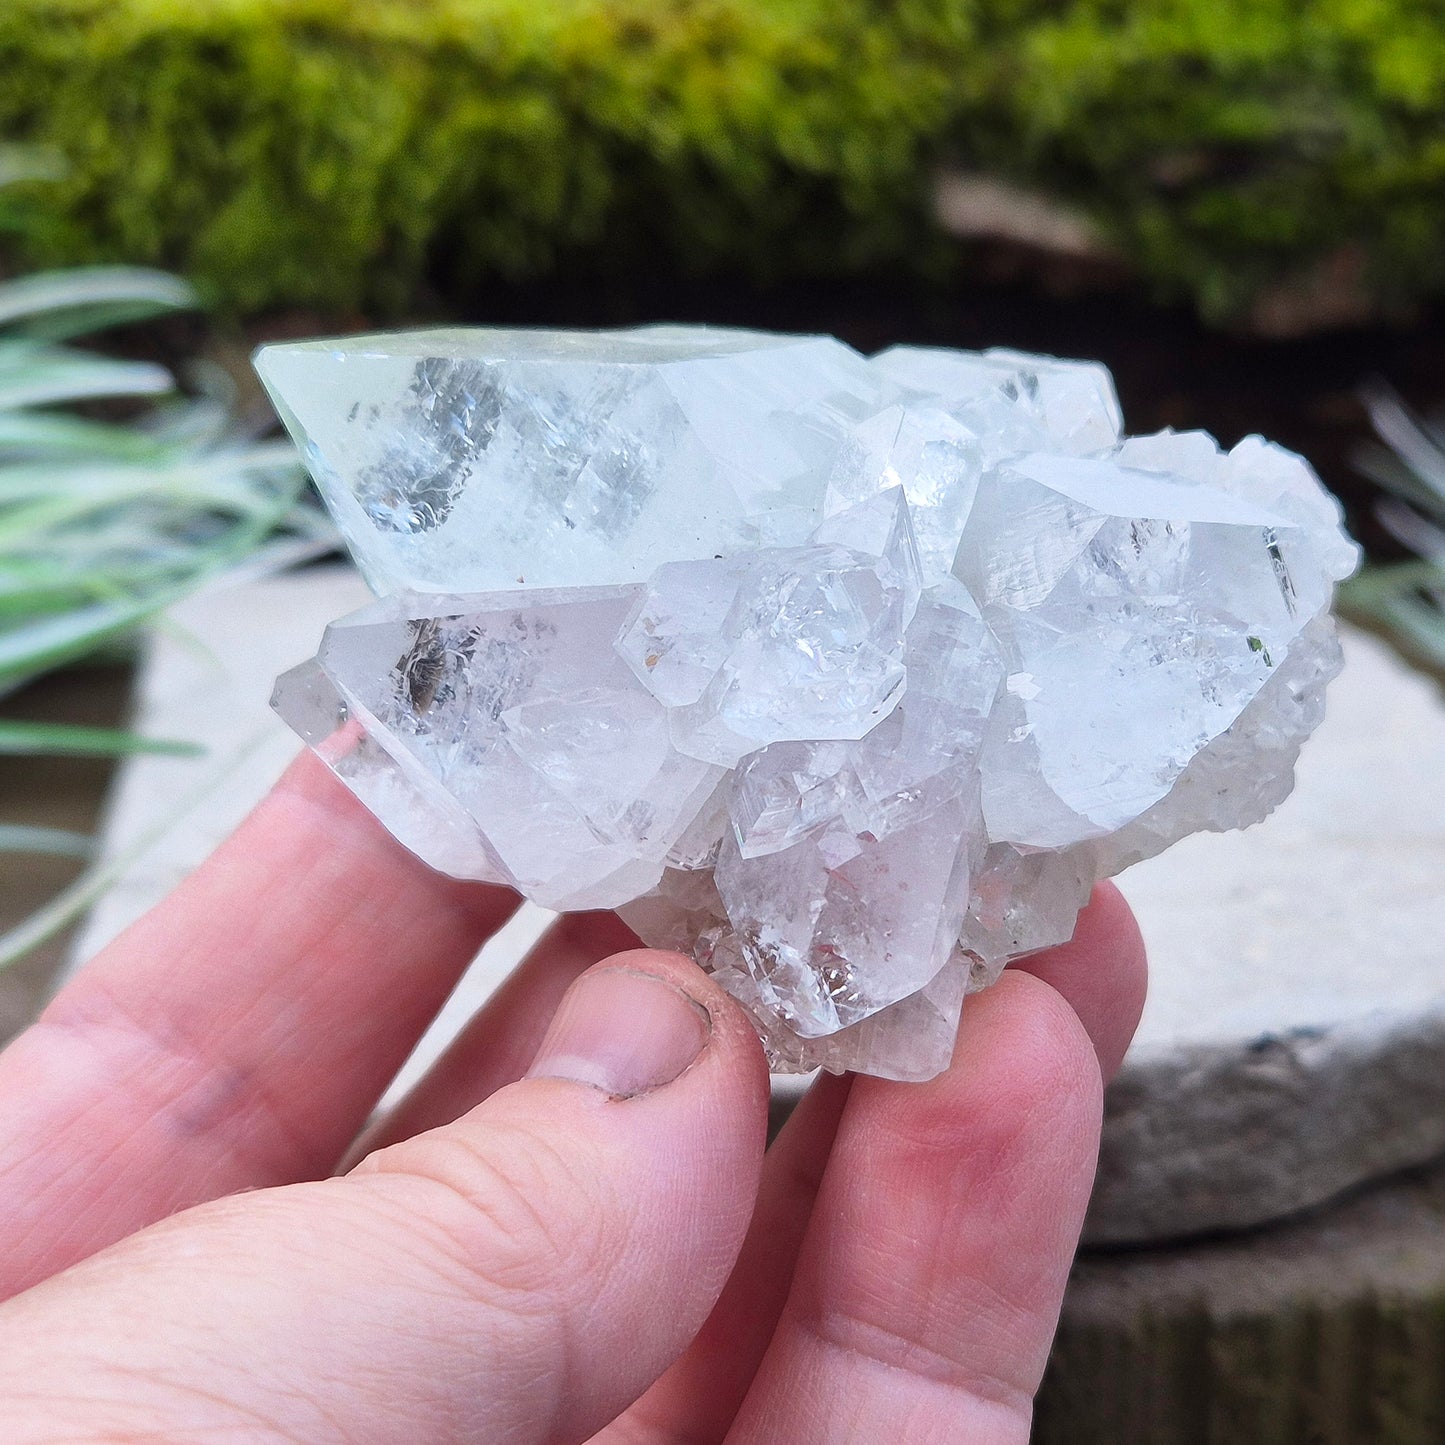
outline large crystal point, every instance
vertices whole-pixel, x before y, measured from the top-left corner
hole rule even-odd
[[[380,594],[402,589],[459,593],[503,588],[606,584],[645,579],[660,561],[711,557],[746,544],[762,514],[799,520],[774,541],[804,541],[853,414],[872,404],[880,386],[862,357],[831,338],[785,336],[704,328],[652,328],[613,334],[461,329],[267,347],[256,366],[367,579]]]
[[[836,341],[679,326],[614,333],[443,331],[267,348],[257,364],[381,602],[330,627],[317,658],[279,680],[275,705],[394,834],[434,868],[510,886],[555,909],[615,908],[649,945],[688,950],[750,1013],[775,1069],[858,1069],[900,1079],[925,1079],[948,1065],[963,1002],[1017,956],[1067,940],[1095,882],[1195,830],[1247,826],[1280,802],[1339,662],[1328,603],[1356,559],[1333,502],[1301,458],[1253,437],[1226,453],[1199,432],[1122,439],[1118,403],[1104,367],[1028,355],[899,347],[869,361]]]
[[[989,460],[1032,450],[1048,450],[1067,455],[1089,455],[1113,446],[1119,440],[1123,420],[1109,371],[1099,363],[1062,360],[998,348],[981,353],[902,346],[881,353],[873,362],[878,371],[909,395],[941,408],[978,436],[981,454]]]

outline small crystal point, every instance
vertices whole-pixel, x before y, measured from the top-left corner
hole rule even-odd
[[[264,348],[257,365],[380,602],[330,627],[317,658],[278,680],[275,706],[402,843],[443,872],[505,884],[554,909],[615,908],[649,945],[686,950],[742,1003],[778,1070],[847,1069],[920,1080],[948,1066],[963,1001],[1017,956],[1067,940],[1095,882],[1193,831],[1247,826],[1282,800],[1339,660],[1328,604],[1357,559],[1335,504],[1300,457],[1253,437],[1226,453],[1200,432],[1124,438],[1111,378],[1102,366],[1020,354],[898,347],[869,361],[833,339],[667,325],[622,332],[436,331]]]
[[[616,648],[645,687],[671,710],[673,742],[685,753],[728,768],[770,743],[792,740],[863,737],[896,706],[904,684],[904,638],[920,597],[918,557],[901,488],[893,488],[823,522],[805,548],[765,547],[730,557],[659,566],[617,640]]]

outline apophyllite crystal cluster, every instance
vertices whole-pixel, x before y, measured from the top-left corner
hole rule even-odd
[[[256,364],[379,602],[330,626],[317,658],[280,679],[275,705],[404,844],[446,873],[507,884],[551,909],[616,909],[648,944],[687,950],[746,1006],[778,1070],[847,1069],[924,1079],[948,1063],[963,999],[1018,955],[1067,939],[1093,883],[1195,831],[1256,822],[1287,794],[1299,746],[1318,721],[1339,656],[1328,611],[1333,586],[1356,562],[1335,504],[1300,457],[1253,437],[1226,453],[1199,432],[1122,438],[1118,403],[1104,367],[1013,353],[894,348],[870,359],[831,339],[669,325],[613,333],[445,330],[267,347]]]

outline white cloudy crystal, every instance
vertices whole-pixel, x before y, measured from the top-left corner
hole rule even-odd
[[[276,707],[402,842],[441,871],[510,886],[553,909],[615,908],[649,945],[688,950],[750,1013],[778,1070],[843,1069],[921,1080],[947,1066],[963,1001],[1014,957],[1066,940],[1094,883],[1195,830],[1248,826],[1281,801],[1339,662],[1328,603],[1356,558],[1335,504],[1301,458],[1254,437],[1225,452],[1199,432],[1122,439],[1118,403],[1104,367],[997,350],[980,354],[900,347],[868,360],[835,340],[685,326],[610,333],[448,330],[265,348],[256,364],[380,601],[329,628],[318,656],[278,682]]]

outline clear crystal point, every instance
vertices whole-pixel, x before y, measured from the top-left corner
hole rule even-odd
[[[1357,558],[1333,502],[1301,458],[1254,437],[1226,453],[1200,432],[1125,438],[1111,380],[1102,366],[1019,354],[898,347],[869,361],[832,339],[672,326],[608,333],[449,330],[265,348],[256,363],[380,602],[330,627],[317,657],[279,679],[274,705],[395,835],[436,869],[507,885],[554,909],[616,908],[649,945],[688,950],[749,1012],[776,1069],[857,1069],[899,1079],[925,1079],[948,1065],[963,1001],[1019,955],[1066,940],[1095,882],[1195,830],[1247,826],[1280,802],[1339,662],[1328,603]]]
[[[826,470],[848,436],[852,409],[870,407],[880,385],[863,358],[832,338],[679,327],[607,333],[458,329],[267,346],[258,353],[256,367],[370,585],[381,595],[400,589],[460,593],[526,586],[598,585],[645,579],[661,561],[708,558],[746,544],[751,520],[764,513],[801,518],[791,542],[804,540],[826,484]]]

